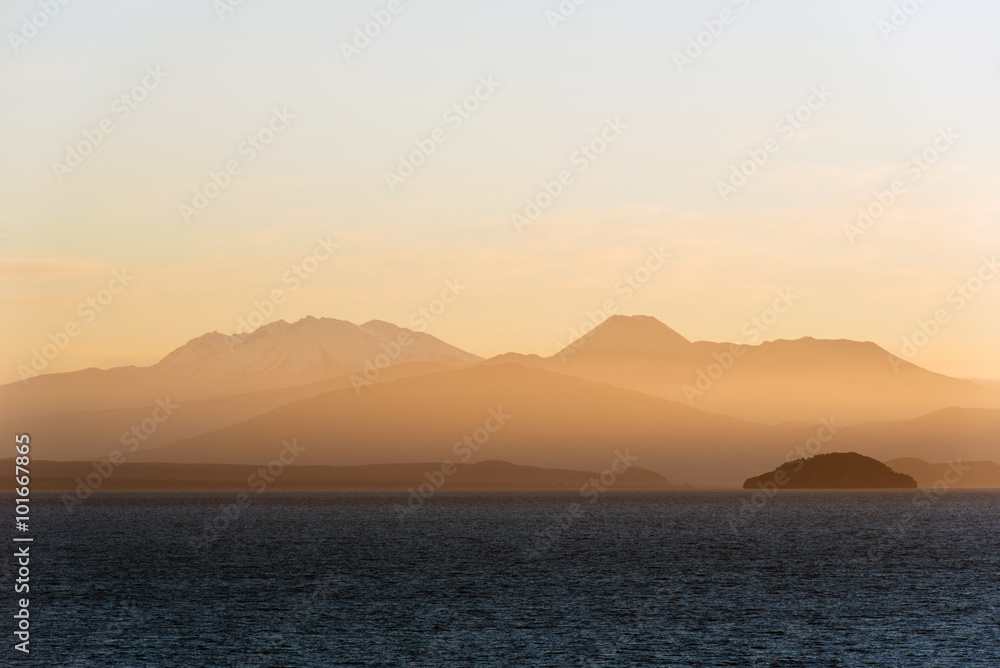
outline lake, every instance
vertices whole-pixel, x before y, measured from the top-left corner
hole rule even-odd
[[[73,666],[983,666],[1000,665],[1000,492],[953,490],[938,496],[911,491],[783,492],[771,497],[744,491],[609,492],[587,500],[574,492],[440,492],[412,512],[400,512],[407,495],[395,492],[264,493],[238,503],[236,493],[98,493],[69,513],[54,493],[32,497],[31,654],[27,660],[6,648],[18,665]],[[12,547],[4,560],[5,581],[12,582]],[[5,519],[13,525],[13,503],[5,494]]]

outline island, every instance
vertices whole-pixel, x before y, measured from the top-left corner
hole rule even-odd
[[[880,461],[854,452],[822,454],[809,458],[790,461],[780,466],[772,472],[750,478],[744,483],[743,488],[772,490],[781,489],[917,489],[917,483],[912,477],[895,471]]]

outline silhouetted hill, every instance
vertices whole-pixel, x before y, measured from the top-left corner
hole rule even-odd
[[[450,475],[442,474],[442,462],[428,463],[373,465],[348,467],[287,465],[265,487],[269,490],[322,490],[403,489],[418,488],[432,479],[441,483],[437,488],[449,490],[504,489],[577,489],[599,478],[600,472],[594,472],[521,466],[501,461],[485,461],[457,466]],[[251,490],[260,489],[260,483],[251,486],[250,479],[262,480],[257,466],[218,464],[202,464],[124,463],[110,469],[98,488],[105,491],[140,490]],[[95,469],[91,462],[68,462],[34,461],[32,465],[32,487],[38,491],[74,491]],[[633,466],[616,476],[614,489],[673,489],[678,487],[657,473]],[[0,491],[11,491],[14,487],[13,476],[0,480]],[[13,469],[13,459],[0,460],[0,465]]]
[[[142,448],[152,448],[218,430],[266,413],[280,406],[332,391],[352,388],[351,377],[340,377],[309,384],[192,401],[165,394],[140,407],[85,410],[43,415],[9,416],[5,410],[0,421],[0,429],[13,433],[28,433],[32,435],[36,457],[58,460],[103,459],[114,449],[124,450],[137,440],[130,430],[144,425],[152,430],[140,432]],[[373,382],[378,383],[445,370],[450,368],[442,364],[426,363],[406,363],[388,367]],[[151,416],[164,417],[165,413],[158,400],[172,412],[161,422],[150,422]]]
[[[273,458],[283,440],[296,437],[306,448],[301,464],[351,465],[453,459],[456,446],[465,454],[462,439],[483,429],[493,410],[509,416],[495,433],[478,432],[486,439],[471,455],[478,459],[502,459],[540,467],[603,469],[615,459],[618,449],[639,457],[636,465],[663,472],[671,478],[706,486],[735,486],[748,469],[766,464],[815,433],[815,427],[779,429],[715,415],[639,393],[519,365],[473,367],[393,381],[367,388],[359,397],[350,390],[329,393],[298,401],[225,429],[149,451],[136,452],[132,461],[264,463]]]
[[[853,452],[822,454],[806,459],[800,459],[785,463],[770,473],[748,479],[743,485],[744,489],[910,489],[918,487],[916,481],[909,476],[896,472],[877,460]]]
[[[338,320],[307,318],[293,324],[277,321],[235,341],[215,333],[192,340],[155,365],[48,375],[0,388],[0,429],[33,434],[35,457],[56,460],[101,459],[124,447],[136,425],[153,426],[138,451],[128,451],[129,462],[260,464],[269,461],[284,439],[300,436],[310,444],[306,461],[324,465],[352,465],[445,459],[455,442],[481,426],[488,410],[502,408],[518,416],[471,459],[500,458],[541,467],[600,469],[622,448],[632,448],[644,466],[700,486],[737,487],[748,473],[785,459],[816,438],[822,420],[840,425],[832,443],[826,440],[808,452],[857,451],[884,460],[909,456],[934,461],[993,459],[1000,439],[1000,409],[957,407],[999,401],[1000,393],[981,384],[940,376],[894,358],[873,343],[804,339],[749,346],[690,341],[654,318],[615,316],[553,357],[510,354],[483,361],[432,337],[376,320],[360,326]],[[167,420],[152,422],[158,401],[178,406]],[[850,424],[865,416],[880,416],[880,421]],[[352,388],[362,376],[374,385]],[[402,335],[409,343],[394,347]]]

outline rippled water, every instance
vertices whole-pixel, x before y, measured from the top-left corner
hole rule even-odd
[[[16,665],[63,666],[793,666],[1000,666],[1000,544],[1000,493],[952,491],[932,501],[915,492],[787,492],[750,506],[751,492],[607,493],[591,503],[574,493],[440,493],[416,511],[402,516],[393,507],[406,497],[392,493],[279,493],[255,496],[227,521],[219,507],[235,502],[235,494],[98,494],[69,514],[55,496],[35,495],[31,585],[32,655]],[[5,610],[13,610],[13,594],[6,595]]]

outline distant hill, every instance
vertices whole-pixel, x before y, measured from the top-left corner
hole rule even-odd
[[[474,452],[475,459],[501,459],[539,467],[603,470],[616,458],[616,451],[625,450],[638,457],[637,465],[695,485],[734,487],[749,471],[776,459],[817,432],[815,426],[775,428],[708,413],[639,393],[541,370],[512,365],[478,366],[403,379],[372,386],[359,396],[350,390],[331,392],[292,403],[225,429],[134,454],[130,461],[160,462],[261,464],[271,460],[283,440],[295,437],[308,448],[298,463],[339,466],[408,461],[443,461],[469,449],[460,441],[478,430],[485,440]],[[495,434],[482,431],[493,410],[509,416]]]
[[[895,471],[877,460],[853,452],[821,454],[807,459],[800,459],[785,463],[772,472],[748,479],[743,485],[744,489],[914,489],[918,486],[912,477]]]
[[[475,453],[476,459],[502,459],[539,467],[600,469],[613,459],[616,449],[627,448],[640,459],[638,465],[701,487],[738,487],[749,473],[785,459],[812,442],[812,452],[863,451],[883,461],[906,454],[932,453],[933,462],[956,458],[985,459],[984,452],[994,452],[1000,431],[1000,411],[952,409],[911,421],[866,424],[839,428],[828,442],[817,442],[818,426],[800,423],[767,426],[710,413],[641,393],[516,364],[475,366],[391,380],[368,388],[359,396],[350,387],[301,399],[214,431],[129,455],[129,461],[148,462],[261,464],[270,460],[283,439],[297,437],[309,447],[301,462],[337,466],[447,459],[456,442],[482,426],[490,409],[502,408],[512,419]],[[48,457],[44,441],[36,456]]]
[[[806,338],[740,346],[732,343],[692,342],[654,318],[643,316],[612,316],[583,337],[548,358],[510,354],[484,362],[518,363],[631,389],[706,410],[756,422],[775,424],[792,421],[817,422],[820,418],[834,416],[843,424],[888,420],[910,419],[949,407],[1000,408],[1000,392],[997,388],[933,373],[894,356],[874,343]]]
[[[43,375],[28,380],[0,386],[0,404],[5,418],[127,408],[149,408],[158,398],[186,402],[304,385],[363,373],[367,368],[371,377],[387,366],[414,363],[451,367],[473,364],[481,359],[425,333],[411,331],[382,321],[372,321],[360,326],[336,319],[307,317],[292,324],[279,320],[245,335],[231,336],[213,332],[191,340],[151,367],[121,367],[107,370],[89,369],[75,372]]]
[[[982,489],[991,488],[1000,488],[1000,464],[992,461],[965,461],[957,460],[950,463],[929,463],[919,458],[899,458],[884,462],[893,469],[910,476],[916,480],[919,487],[928,488],[943,484],[948,488]]]
[[[434,487],[449,490],[524,490],[531,489],[576,490],[598,478],[601,473],[521,466],[501,461],[484,461],[458,466],[447,476],[442,473],[442,463],[389,464],[348,467],[316,466],[287,466],[265,486],[269,490],[393,490],[415,489],[433,479],[442,482]],[[261,487],[247,483],[258,473],[258,467],[221,464],[125,464],[113,468],[98,488],[105,491],[169,490],[232,490],[253,491]],[[32,463],[33,489],[40,491],[74,491],[95,469],[90,462],[66,462],[36,461]],[[673,489],[678,487],[659,474],[633,466],[616,477],[614,489]],[[12,491],[14,482],[12,476],[0,481],[0,491]],[[0,466],[14,467],[13,459],[0,460]]]
[[[6,410],[0,418],[0,429],[12,433],[28,433],[32,436],[37,456],[55,460],[104,459],[114,449],[123,450],[138,441],[130,430],[143,424],[156,426],[152,431],[140,433],[142,447],[148,449],[219,430],[268,412],[280,406],[335,390],[352,389],[351,377],[345,376],[309,384],[191,401],[168,395],[171,412],[169,418],[154,425],[149,420],[152,415],[164,416],[155,399],[142,407],[83,410],[44,415],[8,416]],[[385,369],[374,382],[378,383],[447,370],[449,366],[433,363],[403,363]]]
[[[915,457],[930,461],[967,460],[990,460],[996,456],[1000,442],[1000,410],[949,408],[911,420],[867,423],[846,428],[838,436],[838,447],[847,450],[862,451],[883,461],[905,457]]]
[[[912,456],[929,462],[993,460],[1000,437],[1000,392],[981,383],[944,377],[899,360],[872,343],[803,339],[740,347],[727,343],[692,342],[655,318],[614,316],[551,357],[510,353],[486,361],[428,335],[376,320],[358,326],[341,320],[306,318],[295,323],[275,322],[237,339],[213,332],[188,342],[154,365],[47,375],[0,387],[0,429],[32,435],[35,458],[74,461],[105,458],[130,444],[128,462],[259,464],[269,462],[282,440],[299,436],[309,447],[303,463],[339,466],[444,460],[458,440],[482,426],[488,410],[502,408],[516,417],[468,460],[502,459],[545,468],[600,470],[623,448],[639,456],[643,467],[703,487],[738,487],[747,475],[802,452],[856,451],[883,461]],[[838,424],[833,440],[816,441],[821,421]],[[158,401],[177,406],[168,419],[153,421]],[[130,435],[139,424],[150,428],[137,443]]]

